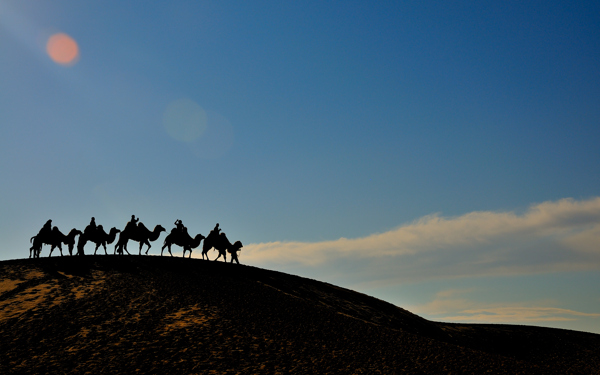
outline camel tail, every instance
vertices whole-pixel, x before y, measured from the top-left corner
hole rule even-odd
[[[30,243],[32,243],[33,239],[37,237],[36,236],[33,236],[32,238],[31,236]]]

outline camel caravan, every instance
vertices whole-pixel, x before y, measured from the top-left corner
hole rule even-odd
[[[116,241],[113,255],[130,254],[126,246],[130,239],[139,243],[139,255],[142,255],[142,248],[146,244],[145,256],[151,248],[151,243],[157,240],[162,232],[167,231],[159,224],[151,231],[133,215],[122,231],[114,227],[107,233],[101,225],[96,225],[94,216],[83,232],[74,228],[65,236],[56,226],[52,227],[52,220],[48,220],[36,236],[31,237],[30,241],[31,245],[29,258],[39,258],[44,244],[51,246],[49,256],[50,258],[55,248],[59,249],[61,256],[63,256],[62,244],[67,245],[70,257],[74,255],[73,251],[75,247],[75,237],[78,236],[76,255],[85,255],[84,248],[89,241],[95,244],[94,256],[102,245],[105,255],[109,255],[106,247]],[[199,247],[202,241],[202,259],[210,260],[207,253],[212,249],[219,252],[215,261],[222,257],[226,263],[227,253],[230,253],[231,263],[235,262],[239,265],[238,253],[243,246],[239,240],[232,244],[219,227],[218,223],[206,237],[201,234],[192,237],[180,219],[174,222],[175,227],[165,238],[161,251],[161,257],[166,248],[172,257],[171,246],[176,245],[183,248],[183,258],[189,250],[189,258],[191,258],[192,250]]]

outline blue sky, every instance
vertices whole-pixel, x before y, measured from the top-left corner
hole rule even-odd
[[[132,213],[150,227],[160,223],[169,230],[176,219],[181,219],[191,233],[206,233],[218,222],[231,239],[243,241],[242,262],[326,281],[382,298],[430,319],[541,325],[600,332],[600,201],[600,5],[596,2],[539,1],[471,2],[214,2],[185,1],[0,1],[0,259],[27,257],[30,239],[49,218],[65,233],[74,227],[83,229],[94,215],[98,224],[122,229]],[[70,35],[79,45],[79,58],[70,66],[54,63],[45,49],[49,37],[58,32]],[[157,255],[164,234],[150,250]]]

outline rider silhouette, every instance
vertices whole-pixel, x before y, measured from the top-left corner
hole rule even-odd
[[[92,217],[89,225],[85,228],[84,233],[85,234],[87,235],[92,234],[95,232],[97,227],[95,221],[95,217]]]
[[[52,220],[48,220],[44,225],[40,231],[38,235],[42,235],[43,236],[48,235],[51,233],[52,227]]]
[[[125,230],[132,230],[136,228],[137,227],[137,223],[139,220],[139,218],[136,219],[134,214],[133,216],[132,214],[131,219],[126,225]]]
[[[183,225],[181,220],[179,219],[177,220],[176,220],[174,224],[175,224],[178,232],[183,233],[184,231],[185,226]]]

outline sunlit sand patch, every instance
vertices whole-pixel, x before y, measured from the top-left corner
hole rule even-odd
[[[14,289],[19,286],[22,282],[22,280],[11,280],[10,279],[6,280],[0,281],[0,294],[10,291]]]
[[[38,269],[34,269],[26,272],[25,273],[23,277],[24,281],[26,280],[30,280],[39,278],[43,278],[45,275],[46,274],[42,271]]]
[[[196,305],[187,308],[183,308],[171,314],[165,316],[166,323],[164,328],[166,332],[173,330],[186,328],[193,325],[207,325],[209,321],[213,320],[217,314],[217,310],[214,308],[203,308]]]
[[[90,329],[86,328],[87,327],[82,327],[79,333],[77,334],[81,337],[86,338],[90,332]]]
[[[77,300],[85,297],[89,297],[90,293],[100,288],[105,282],[104,272],[96,270],[92,271],[93,280],[89,281],[86,280],[86,284],[71,288],[71,293],[73,294],[73,298]]]
[[[28,270],[23,272],[19,269],[15,267],[15,269],[8,272],[8,273],[0,283],[0,295],[4,293],[9,292],[17,288],[21,284],[26,281],[32,280],[37,278],[41,278],[45,275],[42,271],[38,270]]]
[[[16,295],[4,301],[0,302],[0,321],[6,320],[20,315],[28,311],[36,311],[41,308],[45,308],[44,303],[46,300],[51,298],[53,303],[55,302],[52,296],[56,293],[57,289],[56,283],[48,283],[44,284],[39,284],[33,287],[28,288],[20,292]]]
[[[84,284],[72,288],[67,292],[60,289],[59,284],[57,280],[50,280],[24,289],[4,301],[0,301],[0,321],[17,317],[28,311],[36,311],[59,305],[71,298],[76,300],[87,297],[95,292],[104,282],[104,273],[100,271],[92,271],[93,280],[83,280]],[[9,279],[3,280],[0,284],[0,294],[15,290],[18,286],[24,282],[42,278],[46,275],[40,270],[32,270],[25,273],[18,275],[18,279]],[[62,275],[70,279],[79,277],[62,272],[58,272]]]

